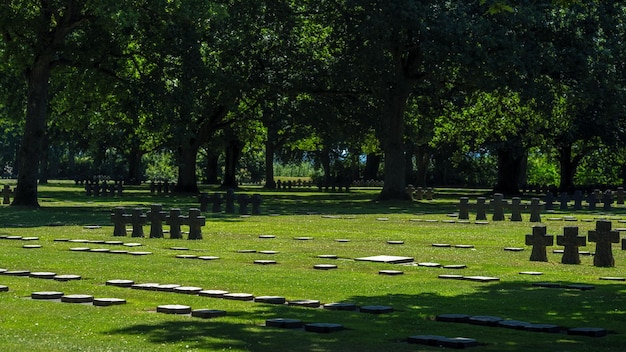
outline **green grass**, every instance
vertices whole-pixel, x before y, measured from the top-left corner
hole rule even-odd
[[[626,276],[626,253],[615,247],[616,268],[595,268],[591,257],[583,255],[581,265],[560,265],[560,256],[549,251],[547,263],[529,262],[530,248],[518,253],[502,251],[507,246],[524,247],[524,235],[532,232],[527,213],[523,222],[492,222],[488,225],[441,223],[455,210],[459,194],[480,195],[484,190],[439,190],[443,197],[431,202],[372,203],[376,190],[353,190],[350,194],[307,192],[269,192],[253,187],[238,192],[263,193],[263,216],[243,217],[208,213],[202,241],[123,238],[127,241],[142,242],[141,250],[154,252],[146,257],[69,251],[70,247],[112,248],[116,246],[59,242],[53,239],[120,240],[114,236],[109,217],[114,206],[146,207],[153,203],[185,209],[198,206],[196,197],[158,196],[149,194],[146,187],[129,188],[122,198],[87,198],[79,187],[66,182],[40,187],[42,209],[22,210],[0,206],[0,234],[40,237],[41,249],[23,249],[24,241],[0,240],[0,267],[12,270],[48,271],[81,275],[83,280],[66,282],[0,275],[0,282],[11,290],[0,294],[0,351],[174,351],[178,350],[289,351],[437,351],[441,348],[406,344],[406,337],[421,334],[473,337],[481,343],[476,351],[623,351],[623,335],[626,331],[625,283],[597,280],[602,276]],[[263,295],[277,295],[292,299],[315,299],[324,302],[350,302],[360,305],[391,305],[395,313],[378,315],[232,301],[171,293],[144,291],[105,286],[109,279],[129,279],[139,282],[171,283]],[[587,326],[608,328],[610,335],[598,338],[531,332],[433,321],[436,314],[461,313],[476,315],[495,315],[511,319],[573,327]],[[37,291],[58,291],[127,299],[127,305],[108,307],[30,300],[30,293]],[[330,322],[343,324],[347,330],[327,335],[264,327],[264,320],[277,317],[294,318],[309,322]],[[381,254],[411,256],[417,261],[468,265],[462,271],[353,261],[354,258]],[[163,304],[185,304],[195,308],[227,310],[227,316],[208,320],[155,313],[156,307]],[[593,284],[597,289],[588,291],[534,288],[531,283],[540,281]],[[501,282],[487,283],[440,280],[437,276],[445,273],[501,277]],[[563,226],[578,225],[582,235],[595,226],[592,222],[545,221],[551,234],[562,234]],[[175,259],[174,246],[189,247],[187,254],[220,256],[220,260]],[[606,216],[625,219],[626,208],[619,206],[613,214],[600,215],[583,212],[575,214],[579,219]],[[434,248],[431,243],[473,244],[476,249]],[[393,277],[378,275],[380,269],[402,269],[406,274]],[[337,263],[338,270],[320,271],[311,268],[318,263]],[[274,255],[236,253],[241,249],[280,251]],[[254,259],[276,259],[278,265],[253,265]],[[318,260],[318,254],[337,254],[340,260]],[[542,271],[544,276],[520,276],[519,271]],[[387,245],[386,240],[405,240],[405,245]],[[295,241],[296,236],[313,236],[312,241]],[[83,225],[102,225],[102,229],[86,230]],[[440,223],[420,222],[414,219],[440,219]],[[275,239],[259,239],[260,234],[275,234]],[[335,242],[340,237],[352,240],[346,243]],[[591,244],[581,250],[595,250]]]

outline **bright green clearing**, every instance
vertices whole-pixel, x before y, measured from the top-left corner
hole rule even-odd
[[[549,262],[529,262],[530,248],[524,245],[524,235],[532,232],[527,213],[523,215],[525,222],[492,222],[487,225],[448,223],[462,193],[473,198],[482,191],[441,190],[437,200],[408,203],[372,203],[377,190],[353,190],[350,194],[306,191],[266,192],[256,188],[241,189],[239,193],[263,193],[263,215],[247,217],[206,213],[207,223],[200,241],[114,237],[109,211],[115,206],[146,207],[153,203],[162,203],[165,209],[198,207],[197,197],[153,196],[146,187],[126,190],[122,198],[87,198],[79,186],[63,183],[40,187],[40,210],[17,210],[5,205],[0,207],[0,235],[39,236],[39,241],[0,240],[0,268],[82,275],[83,280],[66,282],[0,275],[0,284],[9,286],[9,292],[0,293],[0,351],[165,351],[438,351],[442,348],[408,344],[407,337],[422,334],[471,337],[481,342],[472,351],[621,351],[626,330],[626,285],[622,282],[598,280],[606,276],[626,276],[626,253],[614,245],[616,268],[595,268],[591,256],[583,256],[581,265],[561,265],[561,256],[548,249]],[[324,302],[350,302],[359,305],[390,305],[396,311],[378,315],[243,302],[173,293],[145,291],[104,285],[110,279],[129,279],[139,283],[176,284],[254,294],[284,296],[287,300],[312,299]],[[599,327],[609,329],[609,336],[597,338],[533,332],[434,321],[436,315],[447,313],[499,316],[508,319],[573,327]],[[609,214],[587,213],[542,215],[550,234],[562,234],[564,226],[579,226],[582,235],[596,225],[581,220],[610,216],[614,227],[621,227],[617,219],[626,218],[624,205]],[[127,304],[113,307],[30,300],[34,291],[51,291],[127,299]],[[277,317],[344,324],[346,330],[328,334],[264,327],[266,319]],[[144,256],[69,251],[73,247],[120,249],[121,246],[53,241],[61,238],[95,240],[120,240],[143,243],[139,250],[154,253]],[[413,256],[416,262],[468,265],[466,269],[458,270],[354,261],[357,257],[382,255]],[[225,317],[204,319],[155,313],[157,305],[178,304],[228,311]],[[594,284],[594,291],[536,288],[532,282],[546,282]],[[488,283],[438,279],[439,274],[499,276],[500,282]],[[175,258],[179,254],[212,255],[221,259],[212,261]],[[432,243],[471,244],[475,249],[435,248]],[[275,255],[236,252],[245,249],[279,251]],[[338,264],[337,270],[313,270],[314,264]],[[381,269],[403,270],[403,276],[378,275]],[[548,218],[574,214],[579,221],[548,220]],[[256,259],[276,259],[277,265],[254,265]],[[519,275],[520,271],[541,271],[543,276]],[[525,247],[523,252],[505,252],[503,247]],[[318,259],[320,254],[336,254],[340,259]],[[24,244],[42,244],[40,249],[24,249]],[[404,245],[389,245],[387,240],[404,240]],[[312,241],[293,240],[299,236],[310,236]],[[103,225],[98,229],[84,229],[85,225]],[[188,247],[189,251],[175,251],[170,247]],[[595,243],[580,250],[594,251]],[[276,235],[264,240],[259,235]],[[334,240],[349,239],[345,244]]]

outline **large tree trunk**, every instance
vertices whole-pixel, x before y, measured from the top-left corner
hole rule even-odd
[[[242,142],[237,139],[231,139],[228,143],[226,147],[225,158],[225,168],[224,177],[222,185],[222,188],[231,188],[235,189],[238,188],[238,183],[236,178],[237,174],[237,168],[241,155],[244,145]]]
[[[126,184],[137,185],[141,184],[142,178],[142,158],[143,154],[138,140],[133,140],[132,143],[130,152],[127,157],[128,167],[128,173],[125,182]]]
[[[376,199],[381,200],[410,200],[411,198],[405,190],[406,185],[405,176],[404,124],[404,115],[406,107],[406,102],[410,93],[411,85],[399,83],[386,93],[384,116],[380,130],[380,140],[382,149],[384,153],[384,182],[383,189]]]
[[[203,183],[208,184],[219,184],[218,178],[218,174],[219,154],[211,148],[207,148],[206,153],[206,161],[204,173],[204,179]]]
[[[381,159],[380,155],[374,153],[370,153],[366,155],[366,160],[365,167],[363,171],[363,180],[374,180],[378,178],[378,172],[380,167]]]
[[[265,142],[265,177],[266,181],[264,187],[268,189],[276,189],[276,183],[274,180],[274,168],[273,170],[274,155],[275,151],[273,142],[268,139]]]
[[[14,199],[11,205],[16,206],[39,207],[37,183],[39,168],[42,152],[42,142],[45,134],[47,111],[49,81],[51,70],[50,59],[43,58],[34,64],[28,75],[28,90],[26,114],[24,133],[18,155],[18,174],[17,185]]]
[[[178,178],[176,187],[176,191],[182,193],[198,193],[199,191],[197,183],[196,170],[196,161],[198,149],[195,145],[185,144],[180,146],[178,158],[179,156]]]
[[[560,146],[557,148],[558,154],[558,158],[560,166],[560,184],[559,189],[562,191],[573,192],[575,188],[574,181],[574,177],[578,166],[582,158],[583,154],[572,156],[572,145],[568,145],[564,146]]]
[[[504,194],[515,195],[520,193],[520,177],[521,173],[524,169],[524,164],[526,156],[526,152],[523,147],[520,141],[514,140],[516,141],[511,141],[497,151],[498,159],[498,182],[495,188],[495,191]]]

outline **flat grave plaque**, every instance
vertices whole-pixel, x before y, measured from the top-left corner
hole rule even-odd
[[[31,299],[42,300],[53,300],[60,299],[64,296],[64,292],[50,291],[38,291],[40,292],[35,292],[31,293]]]
[[[380,275],[394,276],[399,275],[405,274],[404,273],[403,271],[393,270],[381,270],[377,273]]]
[[[295,237],[292,239],[296,240],[301,241],[306,241],[313,240],[313,237],[310,237],[304,236],[302,237]]]
[[[317,308],[321,305],[319,300],[310,300],[304,299],[302,300],[297,300],[287,301],[288,305],[293,306],[303,307],[312,308]]]
[[[500,321],[505,320],[501,318],[494,316],[473,316],[468,319],[469,324],[488,326],[497,326]]]
[[[227,314],[226,311],[221,310],[207,309],[194,309],[196,310],[192,310],[191,315],[193,317],[202,318],[206,319],[224,316]]]
[[[535,275],[533,276],[543,275],[543,273],[542,272],[530,271],[523,271],[518,273],[521,275]]]
[[[275,235],[259,235],[259,238],[262,239],[272,239],[276,237]]]
[[[463,269],[467,268],[467,266],[463,264],[453,264],[451,265],[446,265],[442,266],[442,268],[447,269],[455,269],[453,270]]]
[[[0,273],[0,274],[10,276],[28,276],[30,275],[30,271],[24,270],[8,270]]]
[[[157,307],[157,312],[161,313],[170,314],[190,314],[191,312],[191,306],[172,304],[174,305],[161,305]]]
[[[309,332],[324,333],[328,333],[335,332],[343,330],[344,326],[340,324],[328,323],[308,323],[310,324],[305,324],[304,327],[305,331]]]
[[[470,315],[462,314],[440,314],[435,317],[436,322],[437,321],[444,322],[465,323],[469,321]]]
[[[626,278],[624,277],[600,277],[599,280],[616,281],[626,281]]]
[[[228,293],[221,296],[225,299],[231,300],[246,301],[250,301],[254,300],[254,295],[247,293]]]
[[[323,305],[323,308],[329,310],[350,311],[354,311],[358,308],[356,304],[350,303],[329,303]]]
[[[79,275],[69,274],[63,274],[61,275],[57,275],[53,277],[54,280],[59,281],[65,282],[68,281],[80,280],[83,278]]]
[[[443,279],[451,279],[460,280],[464,278],[464,276],[460,275],[442,274],[444,275],[439,275],[438,278]]]
[[[434,243],[433,242],[432,247],[441,248],[450,248],[451,246],[451,244],[443,243]]]
[[[35,278],[46,279],[53,279],[57,274],[53,272],[31,272],[29,275],[29,277]]]
[[[328,259],[338,259],[338,257],[337,255],[329,254],[321,254],[323,255],[318,255],[317,258]]]
[[[126,304],[126,300],[125,299],[115,298],[94,298],[92,304],[95,306],[106,306],[119,305]]]
[[[579,335],[591,337],[602,337],[607,335],[607,330],[602,328],[588,327],[582,327],[578,328],[571,328],[567,330],[567,334],[570,335]]]
[[[135,284],[131,285],[132,290],[133,289],[142,290],[152,291],[156,291],[156,288],[160,285],[157,283],[142,283],[140,284]]]
[[[151,255],[152,253],[153,252],[143,251],[131,251],[127,253],[133,256],[142,256]]]
[[[336,239],[333,241],[341,243],[346,243],[352,241],[349,239]]]
[[[203,260],[215,260],[220,259],[220,257],[214,256],[198,256],[198,259]]]
[[[529,328],[532,324],[528,322],[513,320],[503,320],[499,322],[498,323],[499,328],[500,327],[518,330],[525,330]]]
[[[260,296],[254,298],[254,302],[260,303],[273,304],[284,304],[287,302],[286,301],[285,297],[277,296]]]
[[[273,260],[254,260],[253,264],[264,265],[268,265],[277,264],[277,261]]]
[[[70,251],[79,252],[86,252],[90,250],[90,248],[86,247],[74,247],[69,249]]]
[[[314,269],[319,270],[326,270],[337,269],[338,266],[334,264],[317,264],[313,266]]]
[[[42,248],[42,245],[23,245],[22,248],[27,249],[35,249]]]
[[[105,285],[111,286],[122,287],[131,287],[134,283],[134,281],[132,280],[118,279],[114,279],[112,280],[108,280]]]
[[[524,248],[514,247],[506,247],[505,246],[504,251],[517,252],[525,251],[524,250]]]
[[[229,293],[229,291],[221,290],[203,290],[198,293],[199,295],[200,296],[218,298],[223,298],[224,295]]]
[[[198,256],[196,255],[188,255],[178,254],[180,255],[176,255],[175,257],[181,259],[197,259]]]
[[[200,291],[204,290],[200,287],[188,286],[181,286],[173,288],[173,292],[178,293],[194,295],[197,295]],[[155,288],[158,290],[159,285]]]
[[[7,292],[9,291],[9,287],[5,285],[0,285],[0,292]]]
[[[400,240],[389,240],[385,243],[392,245],[400,245],[404,244],[404,241]]]
[[[181,285],[175,284],[161,284],[155,287],[156,291],[167,292],[174,292],[174,289],[180,287],[181,287]]]
[[[389,306],[377,305],[372,305],[368,306],[364,306],[360,307],[359,311],[363,313],[378,314],[382,314],[391,313],[394,311],[393,307]]]
[[[285,328],[290,329],[295,329],[302,328],[303,324],[302,320],[295,319],[277,318],[273,318],[275,319],[270,319],[266,320],[266,326],[269,327]]]
[[[94,298],[92,295],[80,294],[74,294],[70,295],[65,295],[61,297],[61,302],[70,303],[89,303],[93,302]]]
[[[241,249],[243,250],[238,250],[235,252],[240,253],[246,254],[249,253],[255,253],[258,251],[251,249]]]
[[[500,278],[495,277],[483,276],[465,276],[464,279],[465,280],[477,282],[487,282],[500,281]]]
[[[418,263],[418,266],[424,267],[435,268],[440,268],[442,265],[440,263],[430,262],[420,262],[422,263]]]
[[[376,255],[378,256],[363,257],[359,258],[355,258],[356,261],[365,261],[382,263],[397,264],[407,263],[414,262],[414,258],[412,257],[395,256],[385,255]]]
[[[268,250],[262,250],[264,251],[259,251],[260,254],[272,255],[280,253],[278,251]]]

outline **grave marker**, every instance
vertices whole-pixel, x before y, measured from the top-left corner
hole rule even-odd
[[[126,209],[123,207],[115,207],[111,216],[111,220],[114,224],[114,231],[113,236],[126,236],[126,225],[129,221],[130,215],[126,214]]]
[[[553,210],[554,208],[554,196],[552,192],[547,192],[546,196],[544,197],[545,209],[548,210]]]
[[[201,215],[200,209],[193,208],[189,210],[189,215],[184,218],[184,223],[189,226],[189,233],[188,240],[198,240],[202,239],[202,228],[205,224],[205,217]]]
[[[612,243],[618,243],[620,239],[619,231],[611,230],[612,225],[611,221],[605,220],[598,220],[596,223],[596,230],[589,230],[588,235],[589,242],[596,242],[596,249],[593,262],[595,267],[614,267],[615,263],[612,251]]]
[[[568,210],[568,206],[569,196],[567,193],[568,192],[561,192],[559,196],[559,201],[560,205],[559,209],[562,210]]]
[[[261,213],[260,206],[262,202],[262,200],[261,195],[257,193],[258,194],[253,194],[251,199],[252,209],[252,214],[255,215],[260,215]]]
[[[625,192],[623,187],[618,187],[616,192],[615,193],[616,199],[616,203],[620,205],[624,205]]]
[[[479,197],[477,198],[476,209],[476,220],[478,221],[482,221],[487,220],[486,213],[486,209],[487,207],[486,202],[486,198],[484,197]]]
[[[235,204],[234,206],[235,201],[235,197],[234,190],[232,189],[228,189],[225,198],[226,202],[225,211],[227,214],[231,214],[235,213]]]
[[[3,199],[3,204],[10,204],[10,196],[12,195],[13,191],[12,191],[10,186],[8,185],[4,185],[4,187],[2,191]]]
[[[147,222],[147,217],[143,212],[141,208],[135,208],[132,212],[131,219],[130,219],[132,226],[132,232],[131,237],[144,237],[143,227]]]
[[[607,190],[603,193],[602,197],[603,209],[605,211],[610,211],[612,206],[613,200],[613,195],[611,190]]]
[[[171,209],[169,215],[165,218],[166,224],[170,225],[170,239],[178,239],[182,238],[181,226],[184,222],[183,216],[181,216],[181,212],[179,208]]]
[[[511,208],[510,206],[511,212],[511,221],[522,221],[521,210],[521,198],[517,197],[513,197],[511,201]]]
[[[458,219],[465,220],[469,220],[469,198],[467,197],[461,197],[460,200],[459,204],[459,208]]]
[[[212,200],[212,212],[215,213],[220,213],[221,211],[221,206],[223,202],[223,199],[222,199],[220,194],[216,192],[217,193],[214,193],[211,200]]]
[[[201,212],[205,212],[208,211],[208,204],[210,201],[210,197],[208,193],[207,193],[204,192],[200,194],[198,198],[200,205],[200,210]]]
[[[246,194],[241,194],[236,198],[238,199],[239,209],[239,214],[248,214],[248,206],[250,202],[250,197]]]
[[[530,222],[541,222],[541,207],[539,198],[533,198],[531,199],[530,210]]]
[[[147,214],[147,220],[149,220],[151,225],[149,238],[163,238],[163,228],[162,223],[165,219],[166,221],[167,213],[162,210],[162,205],[158,204],[152,204],[150,210]]]
[[[546,226],[532,226],[532,234],[526,236],[526,245],[531,245],[533,246],[530,258],[530,261],[540,261],[547,262],[546,246],[552,246],[554,242],[553,236],[546,234],[547,230]]]
[[[582,210],[582,203],[584,196],[582,192],[583,191],[577,190],[574,192],[573,201],[574,199],[574,204],[573,206],[574,210]]]
[[[564,229],[564,235],[557,235],[557,245],[564,246],[564,250],[561,262],[564,264],[580,264],[580,259],[578,247],[586,245],[586,237],[578,235],[578,227],[566,226]]]
[[[502,221],[505,219],[504,214],[504,206],[507,202],[503,200],[503,194],[497,193],[495,193],[491,202],[491,203],[493,207],[493,213],[492,220],[495,221]]]

